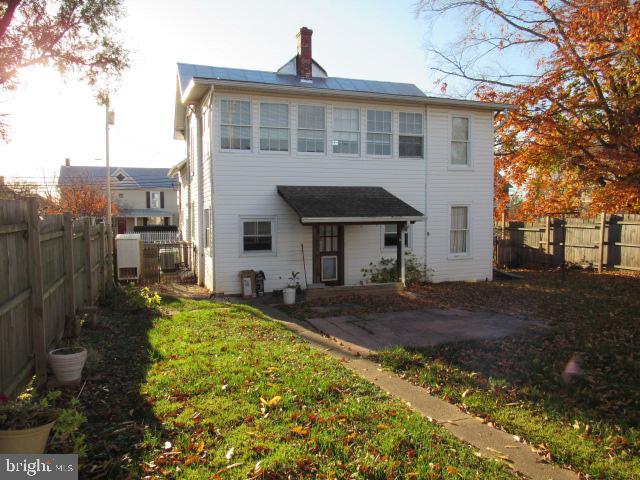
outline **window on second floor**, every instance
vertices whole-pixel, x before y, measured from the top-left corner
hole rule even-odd
[[[222,149],[227,150],[251,150],[251,110],[249,101],[233,100],[228,100],[222,99],[220,105],[220,126],[221,130],[220,144]]]
[[[372,155],[391,156],[392,127],[391,123],[391,111],[371,110],[367,110],[367,154]]]
[[[325,149],[325,137],[326,133],[325,114],[325,106],[298,105],[298,152],[317,153],[324,153]]]
[[[161,208],[161,198],[160,192],[150,192],[150,208]]]
[[[451,132],[451,164],[455,166],[469,166],[469,118],[463,117],[452,117]]]
[[[423,157],[423,129],[422,114],[418,113],[400,112],[399,117],[399,157]]]
[[[349,154],[358,155],[360,147],[360,113],[358,109],[346,108],[333,108],[333,118],[332,149],[333,153],[342,154]]]
[[[260,103],[260,151],[267,151],[287,152],[289,149],[289,108],[288,104]]]

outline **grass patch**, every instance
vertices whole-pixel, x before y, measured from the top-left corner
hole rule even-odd
[[[503,463],[478,457],[474,449],[457,440],[440,426],[432,424],[340,364],[257,311],[245,306],[217,302],[171,299],[165,307],[176,313],[169,317],[112,317],[107,324],[118,336],[89,331],[86,342],[95,345],[97,362],[93,362],[92,381],[82,399],[88,413],[89,461],[82,467],[86,477],[97,473],[109,478],[138,477],[203,479],[207,478],[241,479],[252,478],[358,478],[362,479],[419,478],[512,478],[512,473]],[[109,367],[100,374],[100,366]]]
[[[640,478],[640,304],[640,277],[617,275],[596,275],[583,272],[570,272],[566,281],[562,281],[559,274],[551,272],[522,272],[526,278],[522,281],[501,281],[472,284],[434,284],[415,289],[420,305],[467,308],[525,315],[547,321],[552,328],[531,330],[519,335],[497,340],[471,341],[416,350],[398,348],[388,350],[375,356],[384,366],[404,375],[410,380],[529,441],[555,462],[568,465],[595,478],[620,479]],[[579,365],[580,373],[563,379],[562,373],[572,359]]]

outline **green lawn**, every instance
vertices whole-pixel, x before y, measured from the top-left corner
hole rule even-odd
[[[480,457],[478,453],[359,377],[320,350],[314,349],[278,324],[245,306],[205,301],[167,301],[171,314],[160,317],[113,315],[105,328],[83,331],[83,341],[91,350],[87,373],[88,383],[80,398],[89,419],[83,430],[87,435],[88,457],[83,462],[82,473],[85,478],[186,478],[343,479],[514,478],[506,464]]]
[[[376,356],[384,366],[404,375],[408,379],[531,442],[555,462],[570,465],[594,478],[621,479],[640,478],[640,277],[607,274],[600,275],[573,271],[564,282],[556,272],[522,272],[526,280],[507,280],[469,284],[435,284],[415,288],[416,299],[401,299],[393,308],[453,307],[506,312],[545,320],[551,327],[533,329],[517,336],[499,340],[464,342],[414,351],[397,347]],[[583,373],[566,382],[561,374],[572,357],[580,364]],[[384,305],[368,305],[367,309],[385,309]]]

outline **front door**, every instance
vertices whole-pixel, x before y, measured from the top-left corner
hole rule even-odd
[[[118,218],[117,221],[117,232],[118,234],[122,234],[126,233],[127,229],[126,226],[126,218]]]
[[[313,226],[313,278],[314,283],[323,283],[326,285],[344,285],[344,226],[335,224],[323,224]]]

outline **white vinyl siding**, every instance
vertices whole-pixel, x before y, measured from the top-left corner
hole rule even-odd
[[[451,119],[451,164],[455,166],[469,166],[469,160],[469,118],[454,116]]]
[[[358,109],[352,108],[343,108],[333,107],[333,114],[332,151],[336,154],[348,154],[355,155],[359,154],[360,136],[360,113]]]
[[[220,141],[221,149],[226,150],[251,150],[251,106],[249,101],[222,99],[220,103]]]
[[[289,152],[289,108],[288,104],[260,103],[260,150],[264,151]]]
[[[326,134],[325,107],[312,105],[298,105],[298,130],[297,130],[298,144],[297,142],[298,152],[309,153],[325,153]]]
[[[423,157],[424,146],[423,127],[423,115],[420,113],[399,112],[399,157],[418,158]]]
[[[469,231],[468,206],[451,206],[450,241],[450,254],[455,255],[464,255],[468,254],[469,242]]]
[[[367,112],[367,155],[391,156],[392,132],[391,111],[377,110],[369,109]]]

